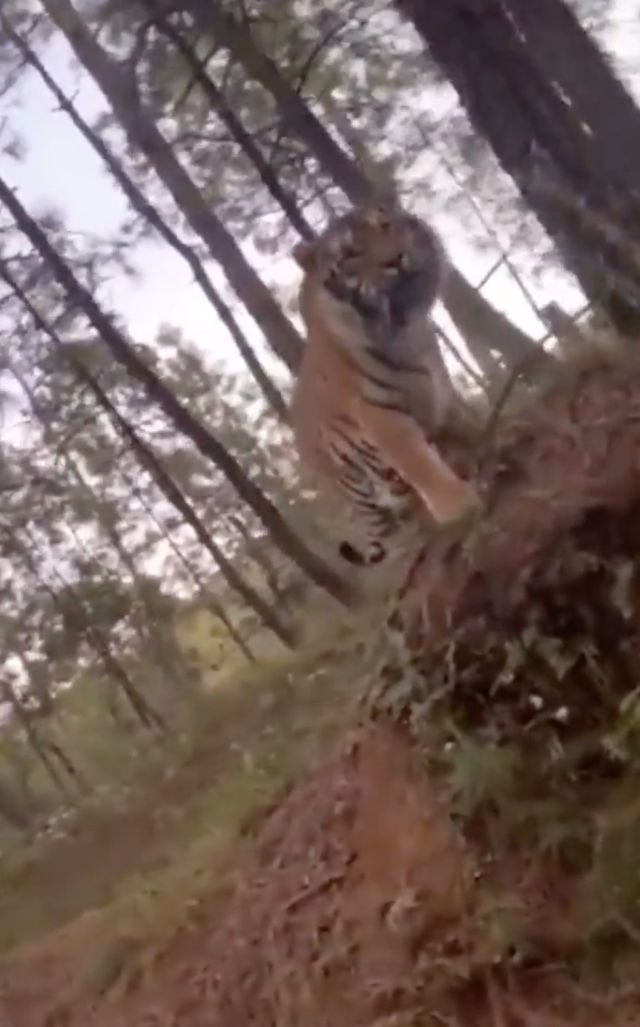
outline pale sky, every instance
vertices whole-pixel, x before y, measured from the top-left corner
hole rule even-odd
[[[19,163],[0,153],[0,172],[17,188],[21,199],[30,210],[36,213],[51,206],[61,211],[69,230],[107,237],[113,235],[128,211],[126,201],[97,157],[63,113],[56,109],[54,100],[34,73],[26,73],[15,91],[21,107],[0,109],[0,149],[8,140],[8,133],[2,127],[5,112],[11,126],[21,134],[27,147],[27,157]],[[123,278],[114,279],[109,288],[110,301],[125,318],[134,337],[145,342],[152,342],[163,322],[175,325],[205,353],[226,356],[238,367],[234,349],[200,290],[192,282],[187,266],[165,243],[148,241],[138,246],[132,260],[142,273],[142,281],[132,282]],[[65,41],[57,34],[42,55],[46,66],[85,118],[92,122],[105,104],[93,82],[77,66]],[[637,67],[640,39],[640,0],[611,0],[616,14],[616,28],[606,40],[639,99],[640,95]],[[540,324],[506,273],[499,271],[485,289],[487,297],[533,335],[541,335]],[[447,246],[458,264],[474,283],[480,281],[495,259],[487,255],[479,259],[466,240],[461,224],[453,234],[447,224]],[[287,259],[265,262],[249,244],[244,251],[270,284],[289,283],[296,274],[295,265]],[[566,293],[559,297],[572,307],[580,302],[577,294]]]

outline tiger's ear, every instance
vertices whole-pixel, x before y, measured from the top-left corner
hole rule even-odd
[[[307,241],[300,241],[294,248],[292,252],[293,257],[301,268],[305,271],[311,270],[315,263],[316,252],[314,243]]]

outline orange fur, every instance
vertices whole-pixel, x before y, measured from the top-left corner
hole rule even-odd
[[[445,422],[453,394],[427,323],[427,315],[438,293],[444,262],[439,242],[427,226],[394,210],[371,208],[357,211],[331,224],[316,243],[300,244],[294,255],[305,272],[300,295],[301,311],[307,327],[307,345],[291,404],[292,424],[303,463],[321,474],[326,482],[344,492],[344,468],[356,455],[360,441],[376,448],[381,462],[394,470],[417,495],[432,518],[441,525],[461,519],[476,505],[475,489],[455,474],[428,440]],[[353,453],[348,449],[344,433],[351,434]]]

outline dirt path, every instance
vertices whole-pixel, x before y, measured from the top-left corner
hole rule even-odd
[[[349,753],[338,757],[305,784],[295,788],[262,827],[238,884],[236,898],[214,919],[182,933],[138,981],[135,973],[124,973],[111,991],[88,971],[78,975],[78,962],[87,948],[91,917],[59,933],[55,945],[45,942],[12,959],[1,980],[0,1022],[22,1027],[153,1024],[192,1027],[238,1027],[253,1023],[358,1024],[415,1006],[420,972],[413,955],[418,941],[425,952],[431,939],[439,946],[453,939],[464,917],[466,866],[464,854],[446,821],[418,781],[405,748],[393,735],[376,729]],[[69,992],[68,980],[84,976],[86,985]]]
[[[473,863],[436,800],[428,792],[408,750],[398,735],[378,727],[295,789],[261,825],[239,862],[233,898],[199,910],[166,949],[158,954],[129,951],[124,941],[92,962],[92,919],[90,913],[58,934],[12,957],[0,973],[0,1022],[7,1027],[265,1027],[408,1027],[415,1024],[515,1027],[578,1025],[632,1027],[639,1015],[621,1005],[617,1013],[571,995],[572,1012],[567,1009],[567,989],[550,974],[543,982],[517,983],[501,974],[474,974],[472,953],[477,951],[478,907]]]

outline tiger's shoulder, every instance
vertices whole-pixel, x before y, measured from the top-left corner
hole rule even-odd
[[[445,252],[437,233],[422,220],[384,204],[357,209],[331,221],[317,241],[300,243],[293,254],[304,272],[300,290],[300,309],[306,328],[307,344],[293,397],[292,416],[296,422],[323,408],[330,414],[339,405],[366,418],[369,402],[405,408],[431,432],[451,400],[451,387],[428,316],[440,290],[446,270]]]

